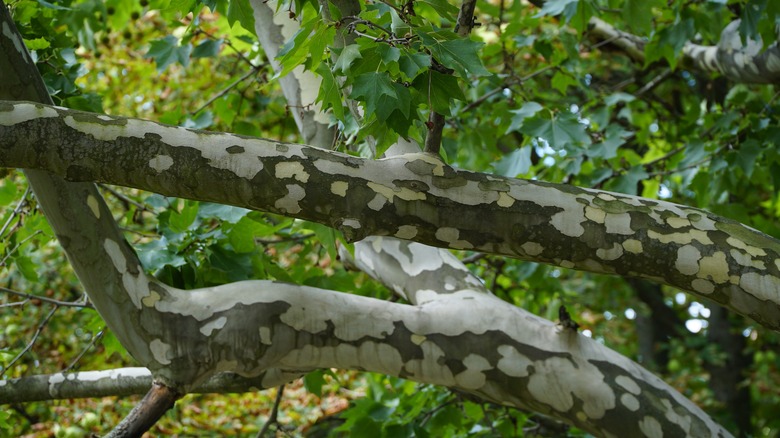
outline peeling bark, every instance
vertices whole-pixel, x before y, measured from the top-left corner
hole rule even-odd
[[[0,103],[0,166],[33,168],[47,171],[71,181],[92,181],[129,186],[172,196],[218,202],[310,220],[339,229],[348,240],[355,241],[371,235],[387,235],[440,247],[486,252],[587,271],[645,278],[685,290],[705,299],[716,301],[776,331],[780,326],[780,241],[748,227],[702,210],[661,201],[537,181],[506,178],[455,169],[427,154],[411,154],[374,161],[310,147],[220,133],[209,133],[133,119],[103,116],[30,103]]]

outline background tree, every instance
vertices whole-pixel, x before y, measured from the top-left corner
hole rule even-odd
[[[672,200],[709,209],[777,236],[777,173],[772,86],[750,87],[733,83],[777,83],[771,61],[778,51],[773,26],[777,13],[769,3],[676,5],[555,1],[537,5],[490,3],[452,6],[446,3],[213,4],[227,19],[205,12],[201,3],[156,4],[70,3],[54,6],[21,1],[11,6],[18,24],[41,67],[41,84],[6,16],[1,64],[3,100],[33,100],[103,113],[100,97],[124,115],[145,115],[183,126],[221,129],[354,153],[352,157],[307,147],[185,131],[142,122],[5,102],[0,115],[3,166],[27,168],[28,178],[84,289],[118,340],[145,369],[99,374],[13,380],[0,389],[4,401],[147,392],[152,375],[158,383],[142,402],[154,415],[130,415],[119,431],[143,431],[180,395],[192,391],[226,391],[275,386],[317,368],[360,368],[451,387],[486,400],[548,415],[596,434],[726,434],[701,411],[642,368],[600,345],[604,343],[655,368],[734,431],[770,434],[777,399],[761,395],[776,379],[775,334],[653,284],[567,271],[559,267],[645,278],[718,302],[770,329],[778,329],[778,241],[733,222],[689,207],[573,188],[572,184]],[[402,398],[409,386],[370,385],[372,394],[341,416],[344,431],[406,433],[475,432],[516,434],[521,427],[551,427],[544,418],[490,408],[433,390]],[[27,209],[31,201],[12,202],[24,182],[12,173],[3,185],[7,205],[4,252],[14,268],[6,292],[37,291],[52,305],[30,329],[29,343],[17,338],[20,315],[10,314],[5,336],[12,341],[3,371],[23,375],[41,329],[67,319],[100,321],[87,311],[52,317],[78,283],[60,274],[52,283],[42,282],[46,260],[56,260],[45,223]],[[471,254],[472,272],[447,252],[384,237],[342,246],[342,260],[389,286],[405,302],[395,305],[324,290],[348,290],[375,297],[383,293],[369,280],[346,273],[336,261],[336,234],[324,225],[334,227],[351,242],[375,234],[558,265],[551,267]],[[119,184],[202,201],[215,201],[314,221],[305,223],[269,214],[106,187],[114,207],[105,206],[93,185],[58,179]],[[506,302],[555,320],[564,301],[584,333],[539,319]],[[160,72],[159,100],[129,92],[124,83],[148,84],[152,67]],[[145,54],[156,63],[143,65],[129,41],[136,30],[140,39],[154,38]],[[137,248],[147,276],[112,220],[112,212]],[[283,280],[322,289],[267,282],[235,283],[256,278]],[[375,161],[360,159],[420,150],[428,152]],[[190,87],[204,104],[180,105]],[[261,46],[252,46],[252,35],[228,24],[234,21],[257,33]],[[519,175],[568,184],[556,185],[509,179]],[[306,380],[316,392],[323,373],[314,371]],[[496,176],[457,171],[449,165],[490,172]],[[624,335],[635,318],[637,342]],[[76,78],[86,70],[92,75],[79,89]],[[230,78],[216,93],[213,78]],[[132,20],[143,26],[118,33]],[[208,57],[220,68],[208,73]],[[54,358],[51,371],[64,369]]]

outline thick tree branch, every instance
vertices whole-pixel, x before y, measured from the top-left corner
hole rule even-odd
[[[780,45],[776,42],[770,44],[767,49],[762,51],[763,44],[759,41],[749,41],[746,45],[742,43],[738,30],[740,19],[732,21],[722,32],[718,46],[708,46],[698,45],[691,42],[686,42],[682,49],[683,61],[695,68],[706,71],[717,72],[736,82],[751,83],[780,83]],[[611,25],[593,16],[590,20],[590,30],[591,34],[622,49],[632,58],[644,63],[646,41],[634,35],[616,29]]]
[[[104,182],[144,189],[167,195],[224,203],[306,219],[338,228],[352,242],[370,235],[388,235],[441,247],[481,251],[594,272],[641,277],[680,288],[727,306],[774,330],[780,328],[780,241],[738,223],[698,209],[655,200],[534,181],[507,178],[457,170],[426,154],[413,154],[372,161],[300,145],[166,126],[151,122],[98,115],[25,103],[2,103],[0,109],[0,166],[38,168],[71,180]]]
[[[128,438],[139,437],[151,428],[167,411],[173,407],[176,401],[182,396],[171,388],[155,382],[144,397],[111,433],[107,435],[107,438]]]

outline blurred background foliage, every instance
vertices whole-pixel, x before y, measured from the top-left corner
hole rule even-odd
[[[448,107],[443,153],[450,164],[467,169],[635,194],[704,208],[779,237],[780,135],[776,86],[736,84],[720,76],[691,70],[679,61],[682,44],[693,37],[700,44],[717,44],[721,28],[756,5],[764,7],[751,28],[760,34],[776,17],[770,2],[595,0],[548,1],[542,9],[520,0],[479,1],[470,51],[479,48],[479,60],[454,65],[464,70],[441,84],[457,84],[441,97]],[[207,0],[80,1],[6,0],[57,106],[143,118],[200,129],[226,131],[287,141],[299,141],[297,130],[268,61],[253,35],[245,1]],[[775,437],[780,429],[779,335],[677,291],[632,280],[595,275],[480,254],[462,253],[463,258],[497,296],[554,321],[563,302],[588,335],[648,367],[731,429],[745,435]],[[388,299],[392,294],[363,275],[347,271],[335,257],[335,232],[322,226],[238,208],[170,198],[119,187],[101,187],[117,220],[149,271],[176,287],[193,288],[252,278],[274,279]],[[0,357],[2,379],[69,370],[109,369],[133,364],[90,305],[19,171],[3,169],[0,184]],[[279,409],[277,433],[295,436],[582,436],[581,432],[529,413],[474,401],[451,391],[382,376],[354,372],[320,371],[286,387]],[[154,434],[187,436],[200,434],[255,435],[269,418],[276,394],[271,391],[238,395],[187,396],[154,428]],[[362,125],[321,96],[344,132],[358,137],[375,136],[388,146],[400,133],[419,140],[431,102],[421,98],[414,78],[427,73],[423,58],[431,51],[418,42],[372,66],[372,79],[410,90],[411,112],[370,115]],[[137,397],[16,404],[0,414],[0,434],[79,437],[103,430],[126,415]],[[588,34],[587,18],[595,14],[619,28],[647,39],[644,64]],[[286,59],[355,83],[366,58],[338,68],[330,63],[328,50],[318,52],[307,46],[304,55]],[[452,29],[448,16],[459,4],[438,1],[418,2],[420,21],[411,23],[423,42],[435,26]],[[388,28],[396,26],[383,3],[367,3],[364,17]],[[381,42],[359,38],[360,53],[387,52]],[[421,61],[416,70],[405,68],[401,57]],[[295,10],[313,9],[313,2],[298,2]],[[352,96],[367,106],[371,97],[357,93]],[[717,385],[721,381],[734,382],[730,390]],[[337,147],[346,147],[346,134]]]

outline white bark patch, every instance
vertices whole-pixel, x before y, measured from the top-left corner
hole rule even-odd
[[[703,294],[710,294],[714,292],[715,288],[714,284],[709,281],[702,279],[696,279],[691,282],[691,287],[696,291]]]
[[[619,243],[614,243],[612,248],[606,249],[601,248],[597,249],[596,254],[600,259],[605,260],[613,260],[617,259],[623,255],[623,248]]]
[[[757,273],[751,272],[742,275],[740,279],[740,285],[745,291],[762,300],[777,302],[780,297],[780,279],[774,276],[768,275],[762,275]]]
[[[4,37],[9,39],[13,42],[15,50],[19,53],[24,53],[26,49],[22,41],[20,41],[16,34],[6,22],[3,22],[3,26],[2,30]],[[22,56],[25,62],[29,63],[29,56]]]
[[[502,357],[497,364],[497,368],[505,374],[512,377],[525,377],[529,375],[528,367],[534,363],[526,356],[520,353],[512,346],[506,345],[498,346],[498,352]]]
[[[241,138],[231,134],[206,134],[190,131],[185,128],[168,126],[152,122],[134,119],[123,119],[104,116],[101,120],[123,120],[122,124],[111,125],[88,121],[78,121],[71,116],[66,116],[63,120],[66,125],[80,132],[92,135],[95,139],[103,141],[113,141],[120,137],[127,137],[144,138],[146,134],[154,134],[160,137],[162,142],[173,147],[187,147],[197,149],[203,157],[209,160],[209,166],[230,171],[240,177],[250,179],[263,169],[262,162],[256,158],[266,156],[278,156],[270,146],[274,143],[265,140]],[[245,150],[241,153],[230,153],[234,146],[240,146]],[[295,151],[291,151],[288,155],[292,156]]]
[[[627,213],[611,214],[607,214],[604,222],[606,230],[609,234],[626,235],[633,235],[635,232],[630,228],[631,216]]]
[[[268,327],[263,326],[258,329],[259,331],[260,340],[263,345],[272,345],[272,340],[271,329]]]
[[[641,389],[638,385],[632,378],[626,376],[620,375],[615,380],[617,384],[631,393],[635,395],[639,395],[641,393]]]
[[[536,242],[527,242],[520,246],[521,248],[527,255],[532,256],[536,256],[542,253],[545,247]]]
[[[366,185],[377,193],[381,194],[391,202],[395,196],[401,199],[409,201],[414,200],[426,200],[426,194],[422,192],[417,192],[405,187],[397,188],[390,187],[370,181]]]
[[[603,224],[607,215],[605,211],[601,209],[590,206],[585,206],[585,217],[590,220],[599,224]]]
[[[280,162],[275,165],[275,174],[277,178],[281,179],[294,177],[298,181],[304,183],[308,182],[310,176],[304,169],[303,165],[300,162],[293,161],[289,162]]]
[[[346,197],[347,192],[348,188],[349,187],[348,182],[342,181],[336,181],[331,184],[331,192],[338,196],[345,197]]]
[[[358,219],[351,218],[346,218],[341,222],[341,227],[347,227],[353,229],[360,229],[362,226]]]
[[[456,249],[470,249],[474,247],[470,242],[463,240],[459,240],[459,235],[460,231],[456,228],[448,227],[441,227],[436,230],[435,237],[440,240],[447,243],[449,247]]]
[[[288,190],[288,194],[276,201],[274,205],[282,214],[296,214],[300,212],[302,207],[297,203],[303,199],[306,194],[304,188],[298,185],[290,184],[285,186]]]
[[[762,270],[766,269],[765,263],[761,260],[757,260],[752,258],[749,254],[744,253],[736,249],[732,248],[729,253],[735,261],[739,264],[743,266],[756,268]]]
[[[423,245],[412,243],[407,244],[395,239],[384,239],[376,238],[372,244],[373,248],[377,254],[383,252],[393,258],[400,266],[404,273],[411,277],[418,275],[424,271],[436,271],[442,267],[448,256],[453,257],[448,251]],[[414,249],[410,250],[412,246]]]
[[[407,225],[403,225],[398,227],[398,231],[395,233],[395,237],[402,239],[413,239],[418,233],[418,228],[415,226]]]
[[[690,245],[686,245],[679,248],[677,252],[677,258],[675,262],[675,268],[681,273],[685,275],[695,275],[699,270],[699,261],[702,257],[701,253],[697,247]]]
[[[552,216],[551,224],[563,234],[572,237],[579,237],[584,233],[584,229],[580,224],[586,220],[584,212],[585,206],[577,201],[577,197],[554,188],[531,184],[523,184],[521,185],[512,185],[509,193],[512,198],[521,201],[530,201],[544,207],[548,206],[561,208],[564,210]],[[590,202],[591,199],[583,198],[584,201]]]
[[[148,165],[158,173],[158,174],[170,168],[174,164],[174,160],[170,156],[166,155],[159,155],[149,160]]]
[[[87,198],[87,205],[93,215],[94,216],[99,219],[101,215],[98,201],[94,196],[90,195]]]
[[[733,237],[728,237],[726,241],[728,244],[736,248],[742,249],[752,256],[765,256],[766,252],[761,248],[756,247],[749,245],[743,241]]]
[[[411,342],[418,346],[422,344],[427,338],[426,336],[416,334],[412,334],[410,338]]]
[[[150,342],[149,346],[155,360],[159,363],[163,365],[167,365],[171,363],[170,359],[171,353],[171,346],[159,339],[155,339]]]
[[[227,321],[227,318],[223,316],[224,317],[220,317],[201,326],[200,331],[204,336],[209,336],[216,330],[222,329],[225,325]]]
[[[691,221],[686,218],[672,216],[667,218],[666,221],[672,228],[681,228],[686,227],[691,225]]]
[[[377,193],[371,201],[366,205],[371,209],[375,211],[379,211],[388,202],[388,198],[379,193]]]
[[[498,196],[498,200],[496,202],[498,206],[504,208],[508,208],[512,206],[514,204],[515,200],[506,193],[504,192],[500,192]]]
[[[632,411],[636,411],[640,408],[640,403],[634,395],[625,393],[620,396],[620,402],[628,409]]]
[[[37,106],[33,104],[25,103],[13,104],[13,111],[0,111],[0,125],[9,126],[20,123],[39,118],[44,118],[58,117],[59,113],[55,110],[49,107]]]
[[[563,211],[552,216],[550,223],[563,234],[572,237],[580,237],[584,232],[584,227],[581,225],[584,215],[569,214],[567,211]]]
[[[493,369],[488,360],[481,356],[473,354],[469,354],[462,362],[466,369],[455,376],[455,380],[461,388],[470,389],[477,389],[482,387],[486,381],[486,377],[483,371]]]
[[[706,279],[710,279],[719,284],[727,282],[729,279],[729,267],[726,258],[725,253],[719,251],[710,256],[702,257],[699,263],[699,271],[697,275],[699,278]]]
[[[645,437],[652,438],[663,438],[663,432],[662,427],[659,421],[654,418],[649,416],[645,416],[639,423],[639,428]]]
[[[681,415],[676,412],[673,407],[671,402],[667,399],[660,400],[666,409],[665,418],[671,422],[676,424],[680,426],[686,434],[688,436],[690,436],[690,430],[692,423],[692,418],[688,415]]]
[[[638,240],[634,239],[628,239],[622,243],[623,248],[628,252],[635,254],[642,254],[643,250],[642,242]]]
[[[647,234],[649,238],[657,240],[660,242],[665,244],[670,243],[689,244],[695,240],[706,245],[712,245],[713,243],[711,239],[707,236],[706,232],[699,230],[693,230],[683,233],[676,233],[662,234],[652,230],[648,230]]]
[[[444,354],[440,347],[428,340],[419,345],[423,353],[423,358],[411,360],[404,364],[404,368],[410,375],[412,380],[419,380],[439,385],[454,386],[456,382],[452,373],[448,367],[440,365],[439,363]]]
[[[142,302],[144,306],[151,308],[155,306],[157,302],[159,302],[161,298],[159,294],[158,293],[154,291],[150,291],[150,295],[142,299]]]
[[[615,407],[616,399],[615,393],[604,381],[604,376],[596,367],[586,362],[577,362],[578,373],[571,359],[559,357],[552,357],[548,359],[533,362],[534,372],[529,379],[528,390],[540,401],[549,405],[560,412],[568,411],[574,404],[573,397],[576,396],[583,401],[583,410],[588,417],[594,419],[602,418],[607,410]]]
[[[127,271],[127,262],[117,242],[106,238],[103,245],[105,251],[109,256],[116,270],[120,272],[122,277],[123,286],[135,307],[141,310],[142,306],[142,300],[150,294],[148,282],[144,274],[141,266],[137,266],[138,275],[134,275]]]

